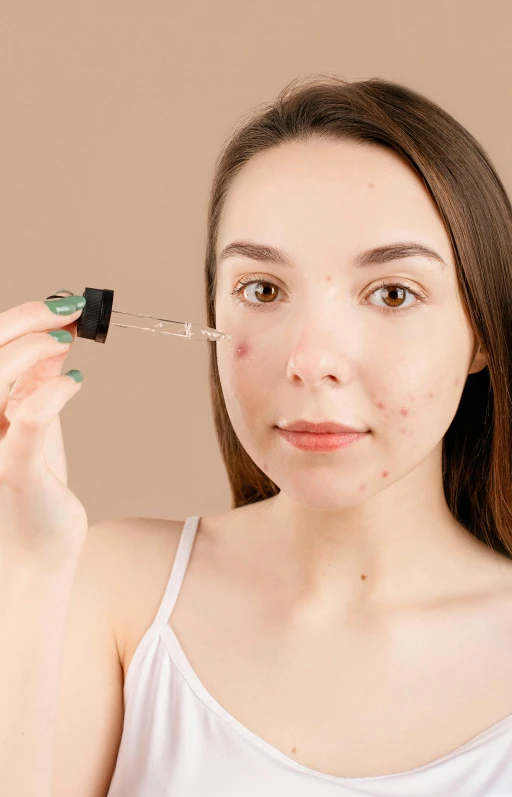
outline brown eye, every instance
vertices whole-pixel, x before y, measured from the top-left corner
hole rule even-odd
[[[255,286],[254,293],[257,297],[257,301],[261,303],[270,303],[277,293],[277,286],[269,282],[260,281],[250,283],[245,286],[244,295],[249,286]],[[262,290],[261,286],[265,286]]]
[[[420,305],[422,300],[418,293],[405,284],[397,283],[386,283],[384,282],[371,292],[370,297],[376,297],[385,304],[381,304],[369,302],[382,311],[388,311],[397,313],[411,309],[411,310]],[[406,304],[404,303],[409,297],[415,301]]]
[[[253,279],[247,278],[243,278],[229,294],[235,297],[235,301],[245,309],[262,310],[265,304],[278,304],[274,300],[281,289],[275,284],[270,281],[263,279],[258,279],[258,275],[252,275]],[[247,296],[250,290],[254,294],[253,287],[255,288],[256,296]]]
[[[396,286],[391,286],[382,288],[382,294],[381,294],[383,301],[390,300],[390,303],[386,306],[393,307],[400,307],[405,297],[405,290],[398,285]]]

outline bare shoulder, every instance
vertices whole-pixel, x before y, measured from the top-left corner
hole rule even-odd
[[[111,613],[120,662],[125,676],[133,653],[138,643],[153,620],[163,596],[172,567],[181,534],[185,521],[179,520],[139,517],[124,517],[119,519],[104,521],[90,527],[85,545],[91,566],[105,591]]]

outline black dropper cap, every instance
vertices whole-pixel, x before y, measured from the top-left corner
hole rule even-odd
[[[105,343],[110,323],[113,305],[114,291],[109,289],[96,289],[86,287],[82,295],[86,298],[86,303],[77,322],[77,337],[80,337],[93,340],[100,343]],[[49,299],[62,297],[56,294],[45,298]]]

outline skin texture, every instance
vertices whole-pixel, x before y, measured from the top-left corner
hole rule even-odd
[[[293,269],[236,255],[217,264],[216,328],[229,333],[233,340],[217,345],[219,369],[227,410],[236,433],[251,458],[282,489],[279,495],[260,504],[262,530],[285,563],[286,578],[300,586],[309,603],[321,604],[323,618],[333,612],[426,602],[470,589],[482,560],[493,558],[451,515],[444,498],[441,466],[442,440],[456,412],[467,376],[487,366],[461,302],[451,244],[440,216],[418,175],[395,153],[374,145],[315,140],[288,143],[256,155],[242,168],[229,189],[220,224],[216,255],[231,241],[247,240],[284,249],[294,265]],[[273,427],[304,418],[314,421],[330,419],[371,433],[352,446],[329,453],[304,452],[291,445]],[[447,267],[420,256],[357,269],[351,263],[361,250],[398,241],[418,241],[438,251]],[[406,291],[392,301],[380,282],[405,281],[419,298]],[[239,297],[249,305],[242,307],[230,293],[243,275],[264,283],[245,287]]]

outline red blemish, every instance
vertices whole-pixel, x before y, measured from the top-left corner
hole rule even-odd
[[[429,398],[431,398],[431,400],[434,396],[433,392],[430,392],[429,394]]]
[[[458,385],[460,381],[459,378],[455,378],[454,384],[457,385]]]
[[[375,187],[374,186],[374,185],[373,183],[369,183],[368,187],[371,188]]]
[[[248,344],[244,343],[241,344],[241,345],[237,347],[236,352],[236,356],[240,358],[244,357],[248,352],[249,348]]]
[[[366,489],[366,484],[364,483],[359,487],[360,491],[364,491],[362,490]]]
[[[406,416],[407,416],[409,411],[408,408],[401,408],[400,411],[401,415]]]
[[[327,275],[326,277],[326,281],[332,281],[332,277],[331,275]]]
[[[403,435],[406,431],[406,429],[405,428],[401,428],[400,431]]]
[[[382,477],[384,477],[384,478],[389,476],[389,472],[387,471],[383,471],[382,473]]]
[[[378,402],[377,405],[378,408],[380,409],[384,409],[385,407],[385,406],[382,402]]]
[[[296,752],[296,748],[295,745],[292,749],[292,753],[295,753]]]

